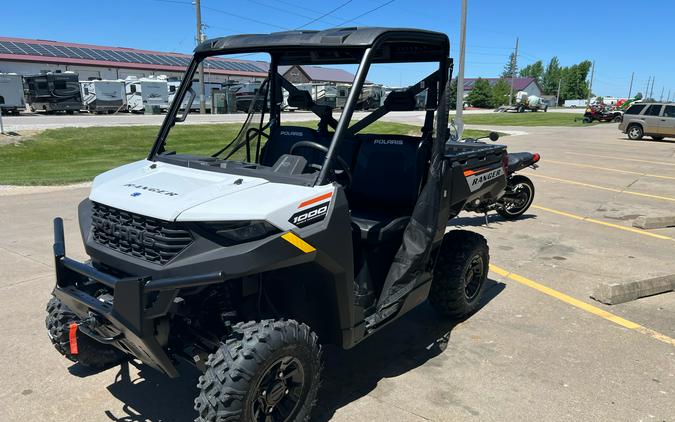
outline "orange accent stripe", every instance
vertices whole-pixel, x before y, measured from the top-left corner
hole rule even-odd
[[[479,168],[481,169],[471,170],[465,170],[464,172],[464,176],[469,176],[480,173],[491,169],[487,168]]]
[[[325,199],[331,198],[333,193],[329,192],[327,193],[319,196],[308,200],[301,203],[298,207],[298,208],[302,208],[306,206],[310,205]]]

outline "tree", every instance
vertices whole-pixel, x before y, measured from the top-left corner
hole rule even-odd
[[[567,67],[561,69],[561,77],[563,81],[561,89],[560,98],[561,100],[572,99],[581,99],[588,98],[589,94],[589,88],[587,80],[590,69],[592,65],[591,61],[586,60],[577,64]]]
[[[510,84],[508,80],[502,78],[497,81],[492,87],[491,92],[491,97],[492,107],[498,107],[508,103],[508,99],[510,92]]]
[[[558,59],[554,56],[550,61],[542,77],[541,85],[543,93],[546,95],[557,95],[558,84],[561,78],[561,68]]]
[[[517,74],[517,65],[515,53],[516,52],[512,52],[509,57],[509,59],[507,63],[504,67],[504,69],[501,75],[501,78],[511,78],[516,76]]]
[[[456,78],[450,82],[450,84],[447,97],[448,106],[448,110],[454,110],[456,107],[456,103],[457,93],[458,83]]]
[[[490,108],[492,104],[492,95],[491,88],[489,83],[486,79],[478,78],[474,84],[473,89],[469,93],[467,97],[468,103],[475,107],[484,108]]]
[[[541,83],[544,74],[544,70],[543,61],[539,60],[527,66],[520,70],[519,76],[524,77],[531,77],[535,79],[539,83]]]

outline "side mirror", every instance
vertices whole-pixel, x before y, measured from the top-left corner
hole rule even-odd
[[[173,122],[182,122],[186,120],[187,116],[189,113],[194,100],[196,95],[191,86],[186,94],[187,96],[187,101],[185,109],[184,109],[182,114],[178,115],[177,114]],[[175,102],[179,99],[175,98],[174,100]]]
[[[489,139],[492,141],[497,141],[499,138],[499,134],[496,132],[490,132],[489,135]]]

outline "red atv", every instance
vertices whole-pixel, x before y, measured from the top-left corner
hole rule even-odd
[[[584,114],[583,121],[585,123],[592,123],[593,121],[606,122],[621,122],[623,115],[621,111],[608,109],[604,104],[600,103],[596,104],[592,104],[587,107]]]

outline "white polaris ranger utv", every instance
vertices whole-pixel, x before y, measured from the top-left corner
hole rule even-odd
[[[80,230],[91,262],[81,263],[65,256],[62,219],[55,219],[56,286],[48,306],[47,326],[54,346],[68,359],[97,368],[133,357],[173,378],[179,375],[176,363],[181,358],[202,370],[195,407],[198,421],[307,421],[314,405],[320,379],[322,342],[351,348],[427,299],[444,315],[462,319],[477,309],[488,272],[488,248],[484,237],[467,231],[445,231],[449,219],[457,215],[468,201],[499,195],[505,187],[506,152],[504,146],[448,142],[446,93],[452,66],[447,35],[423,30],[386,28],[346,28],[231,36],[206,41],[197,48],[148,157],[96,177],[89,196],[79,206]],[[190,87],[199,63],[211,56],[260,52],[270,54],[269,74],[251,105],[248,118],[235,139],[216,139],[194,145],[183,140],[175,127],[188,117],[190,106],[179,116],[181,103],[195,99]],[[340,120],[333,119],[331,106],[315,104],[308,92],[299,90],[277,73],[280,65],[359,65]],[[382,105],[360,121],[352,122],[352,115],[371,64],[433,62],[436,70],[414,86],[390,93]],[[426,91],[425,120],[417,136],[364,133],[369,126],[388,112],[415,110],[417,93]],[[313,127],[286,125],[280,111],[285,92],[290,106],[315,112],[319,120]],[[199,130],[193,125],[180,130]]]

